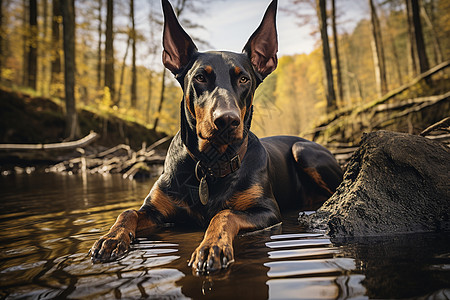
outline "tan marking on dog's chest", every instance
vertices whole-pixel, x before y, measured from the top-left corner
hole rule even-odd
[[[263,189],[261,185],[257,184],[256,184],[245,190],[237,193],[233,195],[231,199],[228,203],[230,207],[236,210],[243,211],[245,211],[252,207],[257,203],[257,199],[262,197],[263,195]]]

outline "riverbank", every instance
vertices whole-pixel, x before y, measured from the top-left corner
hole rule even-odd
[[[0,144],[40,144],[64,142],[65,137],[64,132],[65,126],[64,109],[62,105],[53,99],[41,97],[34,97],[28,94],[0,87]],[[155,131],[139,123],[122,119],[116,116],[104,114],[103,115],[81,108],[78,112],[80,123],[81,135],[86,137],[92,130],[100,136],[94,142],[84,148],[85,154],[89,155],[101,152],[118,145],[123,144],[130,146],[130,149],[137,150],[142,149],[144,145],[151,145],[167,135],[164,133]],[[75,148],[71,150],[47,150],[19,151],[4,150],[0,151],[0,171],[13,170],[17,167],[22,168],[50,165],[81,155]],[[168,145],[160,145],[164,148]]]

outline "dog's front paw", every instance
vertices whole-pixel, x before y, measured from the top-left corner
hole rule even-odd
[[[123,228],[115,230],[110,230],[110,232],[96,241],[92,247],[89,251],[91,259],[94,263],[99,262],[107,262],[116,259],[122,255],[128,250],[134,235],[130,232],[128,232]]]
[[[204,240],[197,248],[193,253],[189,262],[188,265],[192,267],[195,272],[201,274],[213,272],[218,270],[227,268],[234,260],[232,243],[219,240],[215,242],[207,241]]]

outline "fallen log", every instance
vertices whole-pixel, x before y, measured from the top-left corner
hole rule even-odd
[[[0,150],[13,151],[22,151],[45,150],[69,150],[74,149],[85,146],[91,143],[96,140],[100,136],[96,133],[92,131],[89,134],[81,139],[75,141],[55,143],[43,144],[0,144]]]
[[[434,104],[447,99],[450,97],[450,92],[440,95],[436,95],[416,98],[403,100],[397,103],[380,104],[374,108],[374,112],[376,113],[380,113],[387,112],[393,110],[402,110],[411,106],[415,105],[419,105],[427,103],[428,104]]]
[[[376,106],[382,104],[386,102],[410,88],[415,85],[422,80],[426,79],[435,74],[449,67],[450,65],[450,60],[442,63],[438,65],[419,75],[412,80],[408,83],[401,86],[389,92],[383,96],[381,98],[368,103],[358,108],[352,107],[342,109],[331,115],[330,115],[328,119],[321,122],[316,128],[325,128],[337,119],[343,116],[361,113],[371,109]]]
[[[426,138],[431,139],[437,141],[439,141],[446,144],[450,142],[450,134],[443,134],[439,135],[429,135],[425,136]]]
[[[381,98],[373,101],[363,106],[359,109],[357,109],[357,113],[360,113],[372,109],[372,107],[382,104],[405,91],[418,83],[422,80],[426,79],[438,72],[443,70],[450,66],[450,60],[442,63],[417,76],[413,80],[406,84],[400,87],[389,92]]]
[[[393,110],[398,110],[426,102],[432,102],[431,105],[425,105],[417,110],[417,106],[413,109],[408,111],[408,114],[417,112],[422,109],[448,99],[449,92],[443,95],[430,96],[421,98],[411,99],[403,101],[399,104],[395,103],[388,103],[389,101],[416,85],[421,81],[431,77],[433,75],[446,69],[450,66],[450,61],[446,61],[432,68],[416,77],[408,83],[389,92],[380,98],[361,105],[343,108],[335,112],[330,114],[319,122],[315,128],[302,133],[304,135],[311,136],[311,140],[322,142],[330,140],[326,137],[333,136],[335,131],[340,132],[343,127],[347,128],[350,123],[361,118],[361,124],[355,124],[357,127],[362,127],[350,133],[350,136],[359,136],[364,131],[370,131],[374,129],[384,129],[373,126],[371,118],[378,113]],[[335,140],[338,141],[349,141],[349,135]],[[379,121],[375,120],[378,126],[390,121],[389,120]],[[397,118],[405,117],[405,114],[397,116]],[[368,120],[367,124],[362,124],[363,120]]]
[[[420,133],[421,136],[425,136],[431,132],[439,129],[440,130],[450,131],[450,117],[447,117],[436,123],[428,127]]]
[[[421,111],[422,110],[429,107],[437,104],[450,98],[450,92],[446,92],[448,93],[442,95],[430,97],[425,97],[429,100],[420,103],[420,104],[411,107],[403,110],[400,112],[383,120],[379,121],[372,125],[372,128],[377,128],[383,124],[383,123],[395,121],[393,120],[404,117],[412,113]]]

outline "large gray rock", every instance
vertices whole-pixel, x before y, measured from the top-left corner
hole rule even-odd
[[[316,213],[309,215],[301,215],[299,219],[300,223],[310,229],[317,229],[326,230],[330,236],[367,236],[429,231],[450,230],[450,149],[443,144],[418,136],[384,131],[380,131],[364,135],[360,146],[349,163],[343,181],[334,195],[318,209]]]

